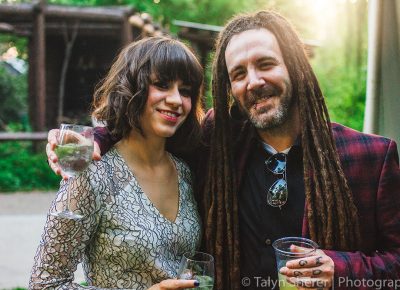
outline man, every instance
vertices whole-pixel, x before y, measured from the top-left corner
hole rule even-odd
[[[386,138],[362,134],[338,124],[331,124],[321,91],[298,36],[287,20],[273,12],[262,11],[257,13],[233,18],[219,35],[213,68],[213,83],[214,109],[208,113],[204,122],[205,140],[209,144],[198,157],[199,166],[195,175],[203,192],[199,202],[204,220],[205,234],[205,250],[214,255],[216,264],[216,290],[248,289],[276,289],[277,272],[272,244],[276,239],[287,236],[300,236],[312,238],[321,248],[314,256],[289,264],[279,271],[300,289],[329,288],[334,274],[336,289],[348,289],[395,288],[396,279],[400,279],[400,200],[399,196],[400,176],[396,143]],[[97,140],[108,139],[107,135],[99,134]]]
[[[240,289],[256,289],[268,286],[268,276],[276,277],[272,241],[285,236],[305,236],[317,242],[322,250],[302,269],[302,265],[291,265],[291,270],[285,268],[280,271],[300,287],[320,288],[328,286],[334,265],[336,288],[349,289],[353,287],[368,289],[376,287],[394,288],[396,280],[400,278],[400,228],[399,197],[400,175],[396,145],[393,141],[380,137],[362,134],[337,124],[331,124],[321,90],[303,49],[303,45],[288,21],[276,13],[263,11],[254,14],[235,17],[227,24],[217,40],[213,71],[214,112],[209,113],[205,126],[211,139],[208,165],[204,170],[208,176],[203,196],[206,249],[216,257],[217,289]],[[280,174],[269,167],[276,162],[286,164],[286,171]],[[283,186],[274,189],[277,181]]]

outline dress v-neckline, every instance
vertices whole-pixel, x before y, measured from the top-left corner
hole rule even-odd
[[[134,184],[139,190],[140,195],[144,199],[149,203],[150,207],[155,214],[171,224],[177,224],[179,220],[181,208],[182,199],[181,186],[181,175],[178,162],[172,154],[168,152],[167,153],[173,164],[177,173],[178,189],[178,209],[174,221],[169,219],[159,211],[159,210],[144,191],[142,187],[137,179],[135,175],[129,167],[123,157],[119,152],[116,147],[111,148],[115,153],[118,158],[122,161],[122,165],[125,171],[126,169],[130,176],[131,174],[132,180],[128,184],[134,183]]]

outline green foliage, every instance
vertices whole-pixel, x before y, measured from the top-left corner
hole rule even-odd
[[[187,1],[179,0],[162,0],[157,4],[151,1],[126,0],[135,5],[139,10],[146,11],[155,17],[156,21],[168,25],[174,19],[217,25],[222,25],[234,14],[248,10],[250,5],[255,1],[249,0],[250,1],[232,0],[185,0]]]
[[[11,34],[0,34],[0,55],[7,51],[8,49],[12,47],[16,47],[17,49],[19,58],[26,60],[28,59],[28,55],[27,46],[28,41],[27,38],[21,37],[16,36]]]
[[[6,69],[2,67],[0,62],[0,130],[3,129],[4,130],[7,123],[14,122],[27,123],[27,78],[26,74],[14,76],[8,73]]]
[[[0,145],[0,192],[17,191],[27,191],[41,189],[45,190],[58,188],[57,187],[61,178],[52,172],[46,161],[47,159],[45,153],[33,153],[31,142],[2,142]]]
[[[11,74],[6,68],[6,64],[0,62],[0,130],[5,130],[7,123],[16,122],[23,124],[23,127],[27,127],[27,74],[17,75]],[[10,48],[14,47],[17,49],[18,57],[25,60],[27,59],[27,39],[11,35],[0,35],[0,55],[6,52]]]
[[[205,68],[205,81],[204,81],[206,85],[205,90],[205,107],[206,111],[213,106],[212,87],[212,61],[214,57],[214,52],[210,52],[207,58],[207,64],[208,64]]]
[[[76,5],[92,5],[96,6],[105,5],[132,5],[137,11],[149,13],[156,22],[173,31],[176,29],[170,25],[174,19],[204,23],[218,25],[223,25],[229,17],[237,13],[247,11],[253,8],[254,10],[254,4],[258,2],[255,0],[241,1],[243,0],[145,0],[147,1],[139,0],[49,0],[48,2],[53,4]]]
[[[367,19],[366,15],[367,3],[365,0],[359,0],[357,3],[345,2],[337,11],[335,16],[327,28],[335,32],[334,37],[329,32],[329,36],[316,51],[315,57],[312,62],[317,76],[326,99],[327,104],[330,114],[331,120],[338,122],[355,129],[362,130],[363,124],[366,94],[367,74]],[[342,15],[346,15],[345,19]]]
[[[267,1],[263,0],[255,0],[258,4],[258,5],[253,6],[253,10],[266,9],[271,9],[278,12],[291,21],[294,26],[301,35],[303,37],[307,39],[315,37],[314,23],[312,23],[315,17],[316,16],[312,14],[315,13],[311,6],[314,5],[313,0],[271,0]],[[309,3],[308,8],[307,6],[307,2]],[[309,9],[304,9],[306,7]]]
[[[328,53],[321,51],[317,51],[317,58],[314,62],[314,68],[323,92],[325,96],[330,115],[332,121],[339,122],[357,130],[362,130],[364,114],[366,91],[366,67],[356,67],[347,65],[342,59],[340,62],[340,56],[336,55],[327,56]],[[326,58],[338,60],[336,62],[330,61]]]

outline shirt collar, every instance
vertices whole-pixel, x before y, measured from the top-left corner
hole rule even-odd
[[[288,149],[283,150],[280,152],[279,152],[274,148],[270,145],[264,142],[262,142],[262,145],[263,147],[267,152],[272,154],[273,155],[279,153],[281,153],[288,154],[290,150],[293,147],[286,148]]]
[[[259,141],[260,141],[262,146],[264,149],[264,150],[273,155],[279,153],[281,153],[288,154],[291,149],[291,148],[296,147],[300,147],[301,145],[301,140],[300,136],[298,136],[295,141],[293,145],[291,147],[287,148],[286,149],[279,152],[273,147],[267,143],[263,141],[260,138]]]

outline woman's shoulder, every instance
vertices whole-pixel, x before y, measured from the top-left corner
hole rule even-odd
[[[99,161],[92,162],[96,168],[103,168],[114,164],[120,159],[119,156],[119,155],[115,147],[111,147],[101,158]]]
[[[176,169],[180,170],[189,171],[190,173],[190,169],[188,165],[182,158],[178,157],[175,155],[171,153],[170,154],[171,158],[173,159],[175,163],[179,168]]]
[[[192,177],[191,169],[190,168],[186,162],[181,158],[174,155],[170,153],[171,158],[173,159],[177,169],[178,173],[186,182],[191,183]]]
[[[92,161],[88,167],[86,171],[87,178],[88,177],[91,181],[91,183],[95,185],[100,183],[104,183],[112,170],[113,166],[117,164],[118,157],[116,154],[114,147],[112,147],[107,153],[103,155],[101,159],[98,161]]]

